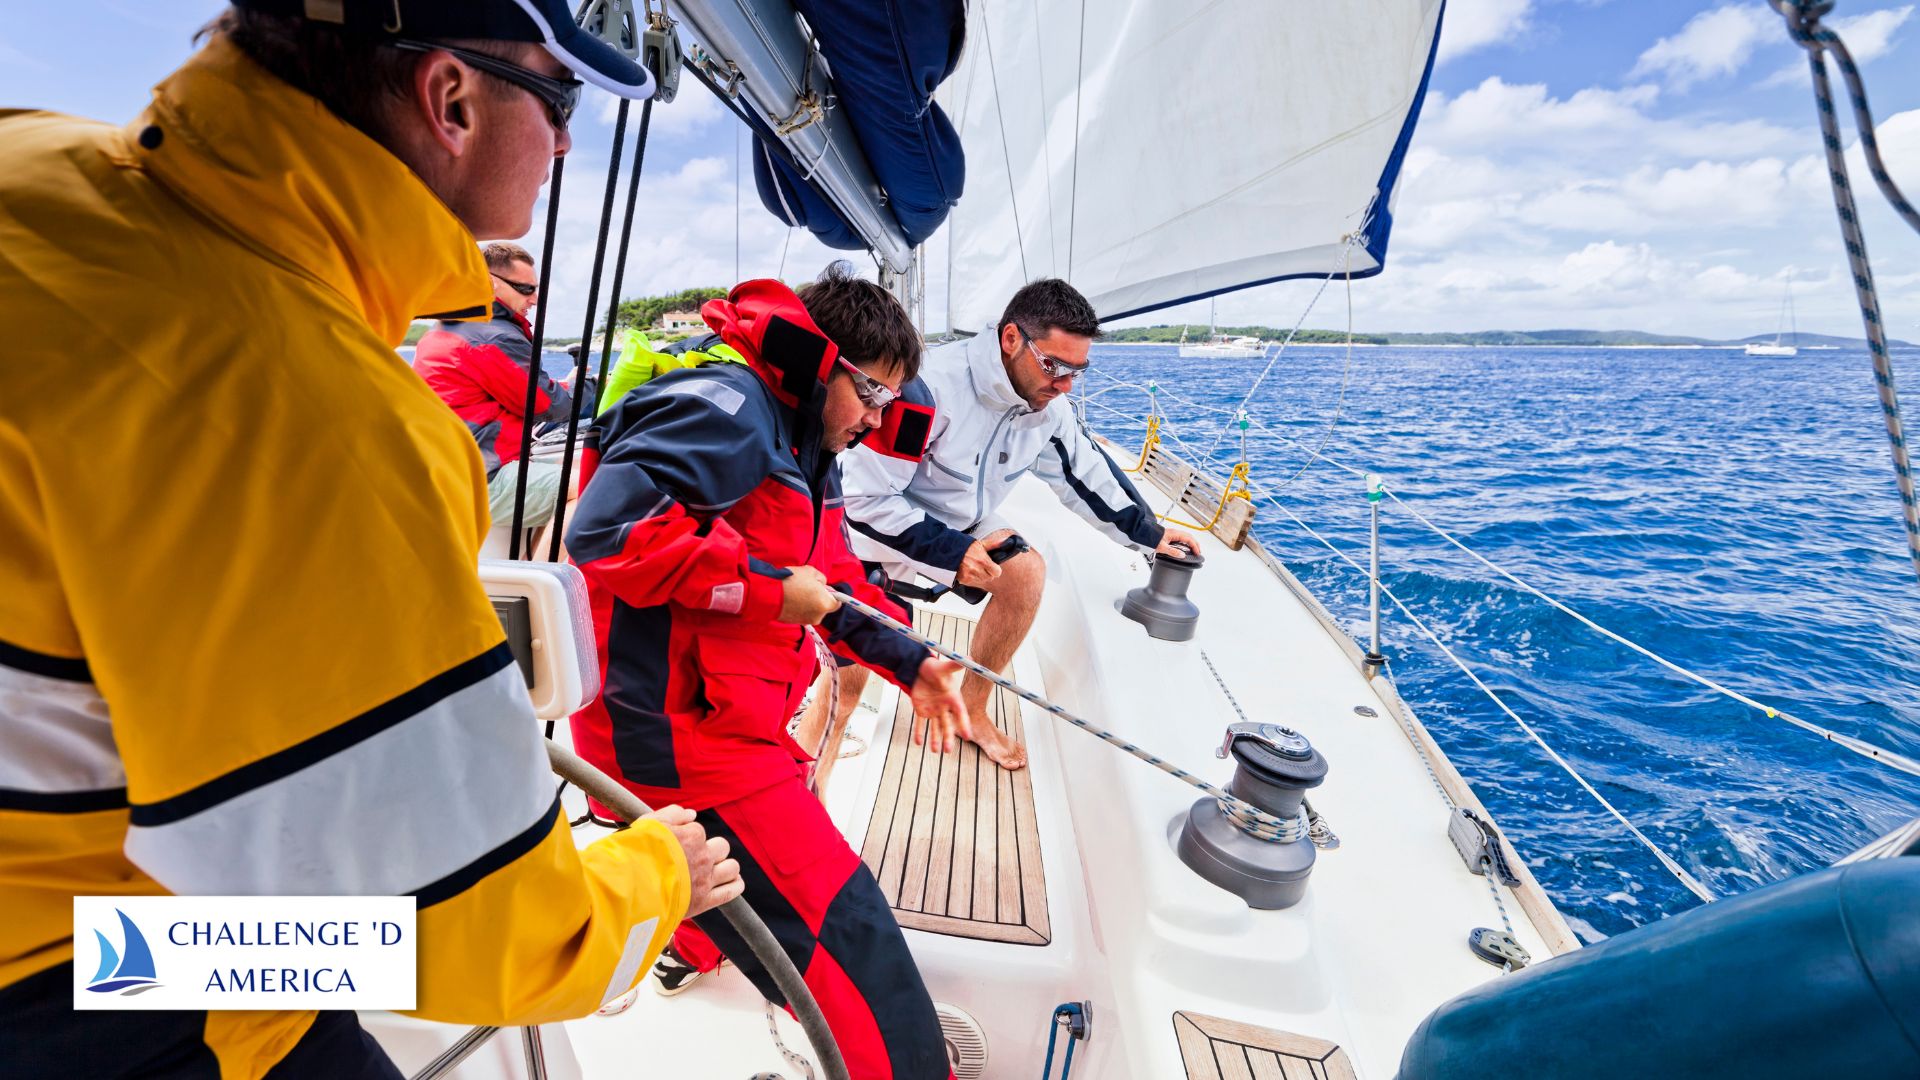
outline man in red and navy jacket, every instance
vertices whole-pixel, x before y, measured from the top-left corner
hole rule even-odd
[[[748,281],[702,309],[705,320],[748,361],[668,372],[631,392],[603,418],[598,464],[569,522],[566,545],[588,580],[603,648],[604,695],[572,719],[578,751],[651,804],[694,808],[710,836],[724,837],[740,863],[748,899],[786,949],[820,1003],[854,1077],[946,1077],[950,1072],[934,1008],[880,887],[803,781],[807,753],[787,735],[786,724],[816,672],[816,653],[803,625],[816,624],[833,650],[902,686],[944,749],[967,730],[958,666],[840,606],[836,588],[905,618],[846,549],[836,455],[878,428],[891,447],[924,438],[928,415],[894,399],[919,365],[920,339],[902,308],[880,287],[835,269],[796,294],[778,281]],[[785,1000],[722,916],[684,923],[672,946],[687,977],[729,958],[777,1005]]]
[[[492,242],[482,248],[495,290],[491,318],[486,321],[443,321],[417,343],[413,368],[446,404],[467,424],[481,451],[488,480],[490,511],[495,525],[511,524],[524,424],[568,420],[574,407],[568,388],[541,371],[537,383],[532,418],[526,414],[527,383],[536,360],[526,312],[538,301],[538,285],[533,258],[523,247],[507,242]],[[523,525],[536,528],[550,520],[558,497],[559,465],[548,462],[526,463],[528,479]]]

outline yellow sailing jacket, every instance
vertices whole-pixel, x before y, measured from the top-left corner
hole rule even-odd
[[[577,851],[559,807],[527,696],[474,570],[488,509],[480,455],[469,433],[393,351],[414,315],[484,308],[491,288],[472,235],[401,161],[217,39],[156,89],[152,106],[125,130],[33,111],[0,114],[0,555],[0,990],[73,959],[73,894],[411,894],[419,898],[419,1015],[461,1023],[516,1024],[580,1016],[634,984],[684,913],[689,897],[684,858],[670,832],[651,823]],[[207,1013],[204,1036],[228,1077],[259,1077],[304,1033],[312,1013]]]

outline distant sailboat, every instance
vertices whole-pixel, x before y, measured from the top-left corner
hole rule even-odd
[[[1264,354],[1265,348],[1259,338],[1251,336],[1230,337],[1219,334],[1213,304],[1210,300],[1210,332],[1208,341],[1203,344],[1186,344],[1184,326],[1179,356],[1189,358],[1232,358],[1241,359],[1258,358]]]
[[[1790,280],[1786,288],[1782,314],[1782,324],[1788,328],[1787,342],[1783,343],[1781,329],[1777,327],[1775,338],[1771,344],[1755,342],[1746,344],[1744,353],[1748,356],[1769,357],[1792,357],[1797,355],[1797,323],[1794,319],[1791,295]]]

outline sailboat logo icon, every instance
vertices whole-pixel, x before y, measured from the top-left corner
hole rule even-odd
[[[98,930],[94,930],[100,951],[99,968],[86,987],[89,991],[101,993],[117,993],[127,997],[159,986],[151,951],[146,940],[137,927],[123,912],[115,908],[123,930],[124,949],[118,953],[107,937]]]

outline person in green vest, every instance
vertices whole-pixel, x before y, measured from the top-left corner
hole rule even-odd
[[[711,332],[685,340],[682,351],[655,350],[641,329],[629,325],[615,336],[619,358],[610,371],[596,408],[596,416],[606,412],[632,390],[669,371],[716,362],[745,364],[744,358],[731,347],[722,342],[718,334]]]

